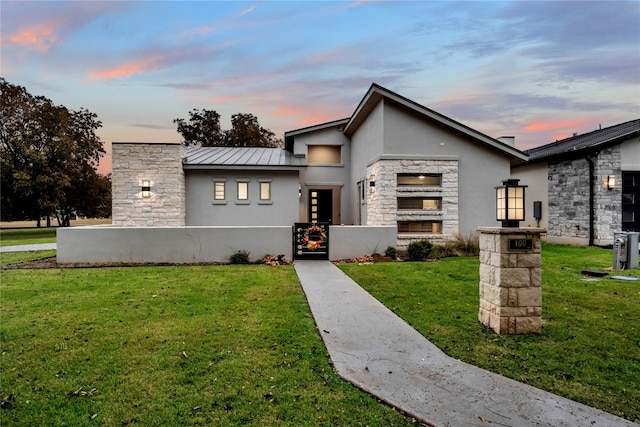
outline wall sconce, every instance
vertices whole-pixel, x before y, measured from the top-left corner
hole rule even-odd
[[[607,189],[609,190],[613,190],[611,189],[615,188],[615,175],[608,175],[607,180]]]
[[[525,188],[528,186],[518,185],[519,179],[502,180],[503,186],[496,187],[496,219],[502,222],[502,227],[519,227],[519,222],[525,220]]]
[[[150,197],[150,192],[151,188],[150,181],[148,180],[143,180],[141,189],[143,198],[147,198]]]
[[[371,193],[375,192],[375,175],[372,174],[369,179],[369,188]]]

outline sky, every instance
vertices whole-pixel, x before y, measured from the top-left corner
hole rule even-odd
[[[72,110],[86,108],[97,115],[103,126],[98,132],[107,152],[98,170],[104,174],[111,170],[111,141],[180,142],[173,119],[186,118],[191,109],[210,109],[219,112],[224,130],[230,128],[231,114],[252,113],[281,139],[286,131],[349,117],[373,82],[490,136],[516,136],[516,148],[524,150],[559,139],[640,118],[640,1],[607,1],[251,1],[44,1],[0,1],[0,74],[10,83],[23,86],[33,95],[42,95]]]

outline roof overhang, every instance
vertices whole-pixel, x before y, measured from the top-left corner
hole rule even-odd
[[[467,136],[477,140],[510,156],[513,160],[525,161],[529,158],[527,154],[513,147],[462,124],[387,89],[374,83],[373,83],[364,97],[345,126],[343,132],[348,136],[352,136],[373,110],[380,101],[385,100],[389,100],[398,105],[414,112],[421,116],[428,118]]]
[[[344,127],[351,119],[347,118],[342,119],[302,128],[285,132],[284,136],[285,142],[285,149],[290,152],[294,151],[293,150],[293,144],[295,136],[328,129],[335,128],[339,129]]]

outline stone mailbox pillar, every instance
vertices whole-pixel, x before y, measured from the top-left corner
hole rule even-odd
[[[480,296],[479,321],[499,334],[517,334],[540,333],[542,328],[541,315],[542,302],[541,289],[541,245],[540,234],[546,230],[538,228],[479,227],[480,239]]]

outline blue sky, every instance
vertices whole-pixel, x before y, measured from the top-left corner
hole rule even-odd
[[[240,112],[256,114],[261,124],[282,137],[285,131],[350,116],[372,81],[489,135],[516,135],[516,147],[524,150],[562,138],[640,117],[640,1],[466,1],[386,1],[320,1],[225,2],[221,1],[101,1],[55,2],[1,1],[1,74],[11,83],[25,86],[30,93],[45,96],[72,109],[89,108],[104,123],[99,134],[110,152],[110,141],[180,141],[172,119],[186,117],[192,108],[214,109],[221,114],[224,128],[230,127],[230,115]],[[100,170],[110,170],[110,157],[106,156]]]

